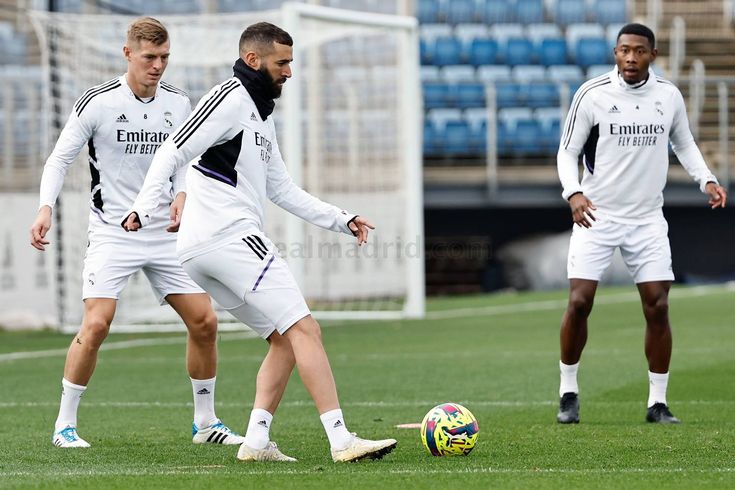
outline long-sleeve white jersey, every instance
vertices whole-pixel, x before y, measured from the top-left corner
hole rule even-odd
[[[154,98],[146,102],[136,96],[127,84],[126,76],[122,75],[103,84],[90,88],[77,100],[53,151],[45,164],[40,189],[40,206],[47,205],[53,208],[63,185],[65,175],[84,145],[88,145],[91,176],[91,190],[89,226],[101,231],[106,229],[119,234],[119,225],[125,213],[131,206],[142,185],[155,152],[191,112],[190,100],[184,92],[164,82],[159,82]],[[160,188],[159,204],[151,213],[151,231],[164,229],[169,221],[169,206],[175,192],[184,191],[185,176],[183,172]]]
[[[272,117],[261,118],[255,103],[239,78],[233,77],[214,87],[202,98],[189,118],[160,148],[154,158],[142,189],[130,211],[136,211],[144,228],[147,224],[150,211],[158,206],[162,187],[172,174],[186,165],[197,155],[201,155],[199,161],[190,166],[187,175],[187,200],[178,234],[177,251],[181,262],[226,245],[245,233],[263,230],[265,220],[264,209],[267,199],[304,220],[326,229],[351,234],[348,224],[354,216],[309,194],[294,183],[288,173],[279,149]]]
[[[662,217],[663,195],[669,162],[668,151],[669,142],[683,166],[703,191],[707,182],[718,182],[708,168],[691,134],[683,98],[676,86],[650,71],[647,81],[632,87],[622,80],[616,68],[607,74],[588,81],[577,90],[565,123],[557,158],[558,173],[563,187],[563,198],[568,199],[573,193],[582,192],[597,207],[600,214],[613,221],[632,224],[654,221]],[[578,156],[583,153],[584,169],[581,185],[578,173]]]

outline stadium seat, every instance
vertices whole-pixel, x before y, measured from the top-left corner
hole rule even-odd
[[[514,17],[512,9],[509,0],[485,0],[484,5],[484,9],[482,2],[480,3],[482,20],[488,25],[492,25],[504,23],[510,23],[516,21]]]
[[[593,15],[596,21],[604,25],[624,23],[627,22],[628,17],[627,12],[627,2],[619,0],[596,0],[593,5]]]
[[[451,24],[468,23],[476,21],[476,4],[474,0],[452,0],[447,3],[447,21]]]
[[[556,0],[556,4],[554,8],[554,19],[556,23],[563,26],[567,26],[574,23],[581,23],[586,21],[586,5],[584,0]]]
[[[495,85],[497,108],[507,108],[520,106],[524,103],[522,87],[520,84],[514,83],[501,82],[496,84]]]
[[[625,24],[609,24],[605,30],[605,36],[607,40],[609,45],[613,47],[617,44],[617,39],[619,32]]]
[[[484,107],[485,105],[485,85],[478,83],[461,83],[455,86],[455,95],[457,107],[462,109]]]
[[[481,66],[477,68],[476,75],[477,80],[483,83],[488,84],[500,82],[508,82],[512,80],[510,67],[503,65],[491,65],[487,66]]]
[[[535,46],[540,46],[543,39],[554,38],[558,38],[562,37],[561,29],[556,24],[546,23],[542,23],[538,24],[530,24],[525,27],[525,36],[533,42]]]
[[[442,139],[444,154],[451,156],[462,156],[470,154],[470,130],[466,121],[462,120],[451,120],[445,125]]]
[[[512,68],[511,75],[514,82],[522,84],[536,82],[546,82],[546,70],[543,66],[537,65],[520,65]]]
[[[442,67],[439,71],[440,80],[448,84],[467,83],[472,83],[476,81],[475,68],[469,65],[451,65]]]
[[[477,67],[478,66],[493,64],[498,61],[498,44],[496,40],[492,39],[474,39],[470,45],[469,56],[469,63]]]
[[[420,63],[423,65],[430,65],[433,60],[433,51],[434,45],[429,43],[424,39],[420,37],[419,44]]]
[[[578,83],[585,79],[584,74],[579,66],[575,65],[555,65],[553,66],[549,66],[547,70],[547,80],[557,83],[569,83],[574,82]]]
[[[427,83],[423,84],[424,109],[433,109],[451,107],[452,102],[449,85],[442,83]]]
[[[523,119],[518,121],[515,127],[515,131],[509,132],[510,140],[512,145],[511,149],[513,154],[520,155],[536,155],[541,153],[543,149],[541,138],[541,133],[539,123],[533,119]]]
[[[560,99],[559,89],[557,85],[553,83],[534,83],[529,84],[526,99],[528,106],[533,108],[552,107],[559,105]]]
[[[562,65],[566,65],[568,61],[567,58],[567,45],[565,40],[560,38],[554,39],[544,39],[538,49],[539,61],[543,66]]]
[[[509,129],[514,130],[517,123],[520,120],[533,118],[533,111],[527,107],[511,107],[498,110],[498,121],[506,125]]]
[[[454,36],[459,39],[462,45],[462,52],[463,62],[469,62],[472,42],[476,39],[484,39],[488,38],[488,32],[487,27],[483,24],[458,24],[454,30]]]
[[[515,5],[515,18],[519,23],[524,24],[542,23],[544,20],[544,7],[543,0],[516,0]]]
[[[417,17],[419,22],[423,24],[438,22],[441,20],[439,16],[440,12],[439,5],[439,0],[418,0],[417,11]]]
[[[544,152],[550,153],[554,153],[558,150],[560,137],[560,118],[561,116],[559,107],[551,108],[539,108],[534,111],[534,118],[539,124],[541,145]]]
[[[505,60],[507,49],[507,44],[509,40],[513,38],[524,39],[526,38],[523,27],[519,24],[497,24],[491,26],[488,31],[489,37],[497,41],[498,47],[498,59],[501,61]]]
[[[435,66],[420,66],[420,78],[422,83],[436,83],[441,81],[439,67]]]
[[[530,40],[523,38],[512,38],[507,41],[506,50],[504,60],[506,64],[511,66],[522,65],[528,65],[532,63],[534,57],[533,46]]]
[[[428,120],[424,120],[423,137],[423,152],[425,156],[436,156],[441,146],[440,134],[436,129],[432,121]]]
[[[435,109],[427,112],[426,119],[431,121],[435,128],[443,132],[444,128],[449,121],[458,121],[463,120],[462,113],[459,109],[453,108],[445,108],[443,109]]]
[[[606,40],[602,38],[583,37],[578,40],[576,47],[576,53],[575,60],[578,65],[584,68],[597,64],[603,64],[611,58],[611,53]]]
[[[566,40],[569,54],[574,56],[575,52],[575,48],[579,40],[583,37],[605,37],[605,31],[601,25],[592,23],[586,24],[574,24],[567,27],[566,32]]]
[[[612,64],[595,64],[587,67],[586,78],[587,80],[606,74],[612,70]]]
[[[461,62],[462,47],[460,41],[453,37],[439,37],[436,41],[432,63],[438,66],[453,65]]]

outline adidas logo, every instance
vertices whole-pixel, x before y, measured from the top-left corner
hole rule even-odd
[[[117,118],[116,122],[121,123],[125,123],[129,122],[125,115],[126,114],[122,114]]]
[[[267,424],[266,420],[260,420],[257,424],[259,425],[267,428]]]
[[[206,395],[211,393],[205,388],[203,388],[196,393],[200,395]]]
[[[343,427],[343,424],[341,420],[338,420],[334,423],[333,428]]]
[[[616,105],[613,105],[608,112],[611,113],[620,113],[620,111],[617,107]]]
[[[251,119],[253,121],[257,121],[257,116],[253,113],[255,112],[251,112],[250,120]]]

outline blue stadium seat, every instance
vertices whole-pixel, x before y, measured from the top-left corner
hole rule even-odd
[[[554,19],[556,23],[565,26],[575,23],[583,23],[586,19],[586,5],[584,0],[557,0],[554,12]]]
[[[540,63],[545,66],[562,65],[566,65],[568,61],[567,58],[567,45],[565,40],[560,38],[554,39],[545,39],[542,41],[538,51]]]
[[[439,66],[452,65],[459,63],[461,59],[462,46],[459,40],[453,37],[439,37],[436,41],[435,47],[432,63]]]
[[[470,45],[469,56],[469,63],[476,66],[495,64],[498,59],[498,44],[496,40],[490,39],[474,39]]]
[[[476,77],[478,81],[487,84],[502,82],[508,82],[512,80],[510,67],[503,65],[485,65],[477,68]]]
[[[512,143],[512,152],[517,155],[536,155],[542,153],[543,148],[541,142],[541,132],[539,124],[536,120],[530,119],[524,119],[518,121],[515,127],[515,131],[510,132],[509,136]]]
[[[628,20],[627,8],[627,2],[620,0],[596,0],[593,9],[595,20],[604,25],[624,23]]]
[[[436,156],[442,143],[440,139],[440,134],[435,127],[432,121],[428,120],[424,120],[423,137],[423,153],[427,156]]]
[[[483,120],[479,125],[475,126],[470,125],[470,149],[473,154],[478,155],[484,155],[487,150],[487,120]]]
[[[496,141],[497,145],[497,151],[500,156],[505,156],[509,155],[512,146],[512,142],[510,136],[510,130],[506,124],[502,121],[498,121]]]
[[[456,106],[462,109],[470,108],[483,107],[485,106],[485,87],[483,84],[475,83],[462,83],[455,86],[455,90]]]
[[[439,71],[441,81],[449,84],[466,83],[474,83],[476,80],[475,68],[469,65],[466,65],[450,65],[442,67]]]
[[[423,38],[419,40],[420,59],[421,65],[430,65],[433,60],[434,43],[429,43]]]
[[[527,93],[527,102],[528,106],[534,108],[558,106],[560,101],[559,89],[557,85],[553,83],[534,83],[529,85],[529,89]]]
[[[540,139],[542,151],[546,153],[554,153],[558,151],[561,134],[560,133],[560,120],[557,119],[547,126],[540,125]]]
[[[536,82],[546,82],[546,70],[543,66],[537,65],[519,65],[512,68],[512,78],[516,83],[525,84]]]
[[[595,64],[587,67],[586,78],[587,80],[606,74],[612,70],[612,66],[609,64]]]
[[[451,107],[452,101],[450,93],[450,86],[443,83],[425,83],[422,88],[423,88],[424,103],[425,109],[431,109]]]
[[[429,23],[440,22],[440,17],[439,0],[418,0],[417,13],[417,18],[421,24]]]
[[[513,38],[508,40],[505,55],[505,63],[510,66],[523,65],[530,65],[533,61],[533,45],[529,39]]]
[[[431,65],[429,66],[421,66],[420,71],[420,79],[423,84],[428,82],[435,83],[441,82],[439,67]]]
[[[584,74],[579,66],[575,65],[554,65],[547,68],[547,79],[552,82],[559,83],[578,83],[585,79]]]
[[[609,60],[611,56],[611,51],[605,39],[603,38],[592,38],[582,37],[577,43],[575,60],[578,65],[585,68],[596,64],[602,64]]]
[[[470,24],[458,24],[454,30],[454,36],[459,39],[462,45],[462,56],[464,62],[469,62],[472,42],[476,39],[488,39],[488,32],[487,28],[484,24],[472,23]]]
[[[505,0],[485,0],[483,10],[481,6],[481,14],[485,14],[482,18],[486,24],[491,25],[502,23],[510,23],[516,21],[509,1]]]
[[[497,106],[500,108],[515,107],[519,106],[523,104],[522,90],[520,84],[503,82],[495,84]]]
[[[474,0],[451,0],[447,5],[447,20],[450,24],[467,23],[476,21],[476,4]]]
[[[446,155],[455,156],[466,155],[470,154],[470,130],[466,121],[460,120],[458,121],[448,121],[444,129],[443,139],[443,150]]]
[[[544,7],[543,0],[516,0],[515,5],[515,17],[518,22],[524,24],[542,23],[544,20]]]

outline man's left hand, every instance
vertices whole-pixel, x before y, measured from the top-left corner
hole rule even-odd
[[[721,186],[713,182],[708,182],[705,188],[705,192],[709,197],[709,203],[712,209],[714,209],[718,207],[723,208],[725,207],[727,198],[727,191]]]
[[[375,227],[370,221],[363,217],[359,216],[352,220],[348,225],[353,234],[357,237],[358,247],[367,242],[369,230],[375,229]]]
[[[166,230],[169,232],[177,232],[180,226],[181,218],[184,208],[186,196],[186,192],[179,192],[170,206],[170,223]]]

